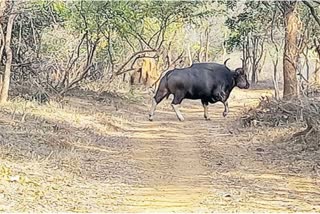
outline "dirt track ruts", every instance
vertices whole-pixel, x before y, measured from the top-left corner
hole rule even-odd
[[[74,210],[86,211],[169,212],[174,211],[189,212],[222,211],[234,212],[247,211],[320,211],[320,178],[309,170],[307,160],[301,164],[301,159],[296,162],[282,154],[285,152],[284,144],[271,142],[273,129],[258,130],[237,128],[237,118],[243,110],[244,105],[249,106],[256,104],[263,91],[240,91],[236,90],[230,100],[230,113],[226,118],[222,117],[222,105],[210,105],[209,110],[211,121],[204,121],[201,104],[197,101],[185,101],[180,109],[186,120],[182,123],[177,120],[174,113],[168,105],[170,101],[166,101],[158,107],[153,123],[147,120],[148,106],[144,104],[118,104],[118,111],[108,105],[78,98],[70,98],[69,103],[70,109],[77,109],[86,121],[85,125],[72,126],[63,122],[58,123],[59,128],[57,141],[66,143],[59,147],[53,146],[53,151],[62,149],[67,156],[70,147],[72,147],[71,157],[75,156],[73,165],[63,168],[61,175],[72,175],[73,179],[69,180],[71,186],[61,190],[66,200],[65,204],[49,197],[40,206],[42,198],[34,204],[29,203],[30,209],[36,211],[61,211]],[[48,158],[40,167],[42,171],[51,173],[53,162],[58,160]],[[50,185],[46,180],[57,177],[56,171],[39,181],[40,185]],[[6,211],[17,210],[12,200],[13,204],[2,209]],[[32,166],[26,164],[16,171],[31,170]],[[46,119],[50,125],[54,120],[54,116]],[[4,156],[5,163],[10,166],[9,158]],[[90,112],[95,112],[96,117],[90,118]],[[3,125],[5,129],[9,134],[9,125]],[[68,200],[72,201],[68,209]],[[44,118],[38,113],[31,113]],[[107,118],[117,121],[112,123]],[[26,154],[22,159],[29,159]],[[7,136],[4,131],[3,138]],[[270,136],[270,141],[265,140]],[[2,142],[2,148],[6,148]],[[105,129],[110,131],[104,133]]]

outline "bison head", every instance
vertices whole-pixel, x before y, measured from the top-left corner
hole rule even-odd
[[[235,85],[241,89],[248,89],[250,85],[248,81],[247,76],[245,73],[244,69],[242,68],[237,68],[235,71]]]

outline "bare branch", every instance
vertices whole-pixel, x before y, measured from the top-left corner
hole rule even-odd
[[[164,70],[166,70],[170,68],[171,66],[175,65],[176,62],[181,59],[185,52],[184,49],[181,53],[172,63],[168,65],[167,69]]]
[[[93,66],[91,63],[91,65],[85,68],[85,70],[84,70],[79,78],[75,80],[67,87],[60,93],[60,95],[64,95],[65,93],[71,89],[78,83],[84,79],[92,67]]]
[[[76,49],[73,51],[72,55],[70,56],[68,64],[70,64],[68,67],[68,70],[70,70],[78,59],[80,54],[80,48],[83,43],[84,40],[88,32],[86,32],[83,35]],[[74,60],[73,57],[75,52],[77,53],[76,58]],[[73,59],[73,61],[71,62],[71,60]],[[70,62],[72,63],[70,64]]]
[[[111,34],[110,29],[108,32],[108,39],[107,37],[108,43],[108,54],[110,59],[111,69],[111,73],[115,72],[114,71],[114,61],[112,53],[112,52],[111,48],[112,49]]]
[[[148,42],[150,45],[151,41],[155,38],[156,35],[157,37],[158,33],[159,35],[162,29],[160,26],[159,30],[154,33],[150,38]]]
[[[143,42],[148,48],[152,49],[152,48],[148,42],[142,37],[140,33],[139,33],[132,27],[135,26],[131,24],[129,20],[125,17],[121,17],[129,24],[129,27],[132,32],[127,32],[129,33],[138,39],[138,40]],[[135,33],[132,33],[133,32]]]
[[[319,26],[320,26],[320,19],[317,14],[314,8],[310,3],[310,2],[303,0],[305,1],[302,1],[309,9],[313,17]]]
[[[130,41],[128,37],[126,35],[122,35],[122,36],[125,40],[129,46],[130,46],[134,53],[136,50],[134,46]]]
[[[67,68],[64,73],[64,77],[60,84],[58,85],[62,86],[69,85],[69,75],[71,70],[75,64],[78,59],[79,59],[80,53],[80,47],[81,47],[88,32],[85,32],[80,41],[77,47],[73,52],[69,59],[68,65]],[[76,57],[73,59],[74,54],[75,52],[77,53]]]
[[[4,48],[5,46],[5,39],[4,32],[2,27],[2,23],[0,23],[0,32],[1,36],[0,34],[1,39],[1,43],[0,54],[0,61],[1,63]]]
[[[278,55],[279,49],[277,43],[275,42],[273,32],[275,20],[276,16],[277,10],[273,10],[274,12],[272,17],[271,28],[270,34],[271,40],[276,50],[276,51]]]
[[[160,33],[158,35],[155,45],[156,48],[159,49],[161,48],[164,42],[165,38],[165,33],[167,28],[170,24],[169,20],[172,14],[171,14],[169,15],[168,15],[162,23],[160,29]],[[160,38],[161,36],[161,40],[160,42]]]
[[[122,72],[125,67],[130,63],[130,61],[138,57],[142,58],[141,57],[141,54],[156,52],[157,52],[157,51],[153,49],[151,50],[145,50],[134,53],[123,65],[119,68],[115,74],[117,75],[121,75],[122,74],[126,72]]]
[[[264,37],[260,44],[261,49],[260,50],[260,55],[257,60],[256,65],[257,66],[260,62],[263,56],[264,52],[264,45],[265,39]]]

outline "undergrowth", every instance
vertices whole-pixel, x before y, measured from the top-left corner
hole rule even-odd
[[[248,127],[252,126],[257,127],[286,127],[290,126],[299,127],[303,130],[298,132],[292,134],[292,138],[298,138],[306,142],[319,144],[320,124],[320,99],[316,97],[305,97],[289,100],[284,100],[278,101],[274,99],[267,97],[262,97],[259,104],[256,108],[252,108],[246,113],[242,116],[241,121],[243,126]]]

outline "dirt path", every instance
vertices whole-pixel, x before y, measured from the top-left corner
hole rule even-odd
[[[316,171],[312,171],[317,161],[311,162],[305,155],[295,160],[296,154],[287,155],[288,152],[282,143],[277,144],[271,143],[275,130],[271,129],[260,130],[244,129],[237,129],[235,122],[244,105],[250,106],[257,102],[259,97],[267,91],[235,91],[230,100],[230,112],[227,118],[222,117],[222,105],[210,106],[211,121],[204,121],[202,108],[198,101],[185,101],[181,110],[186,120],[182,123],[177,120],[167,101],[158,108],[153,122],[147,121],[147,105],[130,105],[118,104],[118,111],[106,104],[72,98],[69,102],[68,108],[64,108],[63,113],[50,110],[49,116],[41,111],[33,110],[30,114],[38,118],[45,118],[47,125],[57,124],[58,128],[44,132],[47,147],[40,151],[41,143],[34,145],[35,136],[30,137],[30,144],[28,148],[18,145],[21,159],[27,161],[14,165],[11,159],[2,152],[2,160],[11,168],[17,168],[15,173],[22,172],[38,181],[43,197],[28,203],[28,211],[90,211],[165,212],[190,212],[223,211],[233,212],[250,211],[320,211],[320,180]],[[32,164],[36,162],[33,157],[22,152],[29,149],[44,157],[38,166],[41,179],[37,178]],[[16,203],[23,195],[30,194],[27,190],[15,199],[10,198],[11,206],[4,206],[3,211],[24,210]],[[50,189],[43,190],[44,186],[51,186],[50,179],[54,179],[59,194]],[[3,125],[2,139],[8,138],[10,125]],[[6,186],[0,186],[0,196],[7,191]],[[54,134],[55,143],[50,143],[50,134]],[[3,151],[9,150],[5,143],[1,143]],[[40,123],[38,133],[42,133],[44,125]],[[285,134],[286,130],[280,130],[277,136]],[[19,192],[9,192],[13,198]],[[77,111],[77,116],[71,116]],[[50,156],[50,150],[55,154]],[[26,137],[25,144],[29,142]]]

